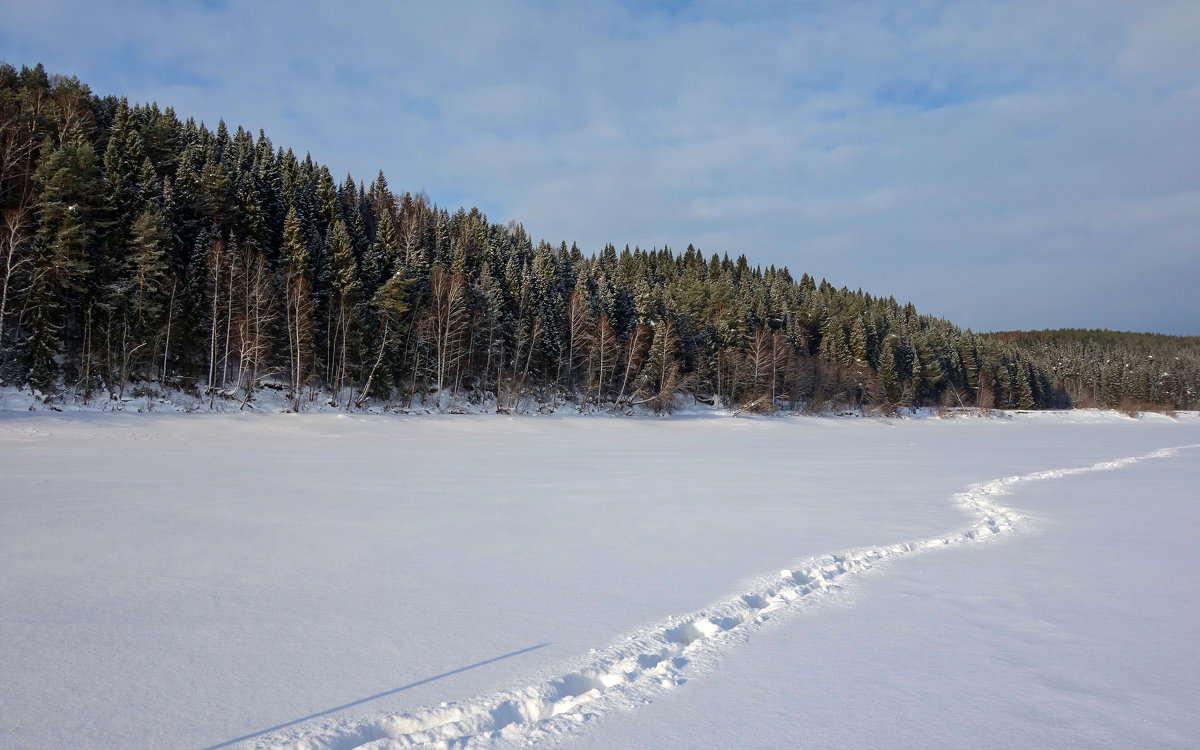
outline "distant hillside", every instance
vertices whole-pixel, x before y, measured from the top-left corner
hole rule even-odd
[[[1023,332],[996,332],[983,335],[986,339],[1015,346],[1035,362],[1039,368],[1052,374],[1054,381],[1073,405],[1117,407],[1131,409],[1146,408],[1154,405],[1188,407],[1196,403],[1196,374],[1200,369],[1200,337],[1098,330],[1063,329]]]
[[[422,193],[394,192],[381,172],[371,181],[335,180],[326,166],[221,121],[214,131],[159,106],[97,96],[77,78],[51,77],[40,67],[17,69],[0,65],[0,383],[109,399],[173,388],[249,404],[261,387],[282,390],[297,411],[318,398],[350,409],[372,402],[445,409],[457,401],[499,411],[548,407],[614,411],[669,410],[682,397],[754,411],[865,407],[887,413],[903,406],[1064,407],[1075,405],[1194,408],[1200,377],[1195,338],[1160,345],[1105,332],[976,335],[896,301],[710,251],[606,247],[586,253],[573,244],[535,241],[518,222],[493,223],[477,209],[439,207]]]
[[[1085,346],[1107,347],[1152,355],[1173,353],[1181,350],[1195,353],[1195,349],[1200,343],[1200,336],[1175,336],[1155,333],[1123,332],[1100,329],[1059,329],[1032,331],[1006,331],[981,334],[988,338],[1002,341],[1036,345],[1060,346],[1079,344]]]

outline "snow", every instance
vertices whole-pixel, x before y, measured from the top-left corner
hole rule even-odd
[[[574,748],[728,747],[732,736],[744,747],[1195,747],[1200,728],[1194,704],[1200,689],[1196,587],[1193,581],[1200,516],[1194,489],[1200,453],[1192,449],[1166,461],[1144,462],[1119,470],[1020,488],[1021,506],[1037,513],[1027,528],[998,544],[961,547],[913,559],[861,578],[842,608],[823,608],[786,627],[762,632],[722,660],[719,675],[636,712],[611,716],[600,731],[580,737]]]
[[[666,419],[464,416],[57,414],[0,414],[0,665],[0,747],[398,747],[440,741],[485,748],[543,741],[581,747],[698,747],[878,744],[1191,746],[1200,731],[1190,700],[1200,693],[1200,658],[1195,649],[1200,596],[1185,578],[1197,563],[1200,418],[1089,412],[1021,414],[1001,419],[735,419],[696,415]]]

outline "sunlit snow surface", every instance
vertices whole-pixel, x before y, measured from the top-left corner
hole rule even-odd
[[[431,416],[10,414],[0,414],[0,747],[315,748],[524,745],[530,741],[581,747],[982,746],[1195,746],[1200,731],[1194,700],[1200,693],[1200,589],[1191,580],[1200,560],[1200,418],[1084,413],[920,420]]]

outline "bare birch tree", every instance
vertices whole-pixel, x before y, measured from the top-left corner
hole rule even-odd
[[[605,391],[612,374],[615,370],[620,350],[620,342],[616,333],[613,329],[606,314],[602,312],[595,328],[594,341],[594,360],[596,369],[594,382],[596,405],[603,403]]]
[[[434,349],[434,380],[438,395],[438,409],[444,409],[448,405],[445,391],[448,376],[464,352],[462,341],[467,321],[466,275],[460,270],[449,270],[440,264],[435,264],[431,271],[429,287],[429,305],[423,325]]]

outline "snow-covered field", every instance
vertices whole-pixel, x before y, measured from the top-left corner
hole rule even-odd
[[[11,748],[384,748],[436,743],[497,748],[539,741],[571,747],[1000,746],[1193,747],[1200,743],[1200,589],[1192,579],[1200,561],[1200,419],[1089,412],[909,420],[438,416],[29,414],[0,413],[0,747]]]

